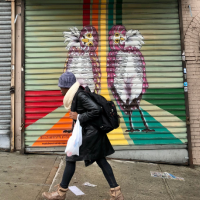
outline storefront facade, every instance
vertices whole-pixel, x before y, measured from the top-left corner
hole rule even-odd
[[[188,163],[188,126],[186,122],[187,116],[187,88],[183,89],[185,80],[182,59],[180,16],[179,2],[175,0],[159,1],[143,1],[139,3],[135,1],[54,1],[30,1],[24,1],[24,32],[25,36],[24,49],[24,97],[24,103],[22,100],[22,110],[24,107],[24,124],[22,146],[27,153],[39,152],[63,152],[69,135],[63,133],[63,129],[70,129],[71,122],[62,105],[62,97],[57,86],[59,76],[63,73],[63,68],[73,71],[76,75],[78,80],[82,80],[89,84],[93,81],[95,86],[94,90],[109,99],[114,101],[121,117],[121,124],[119,128],[107,135],[116,150],[115,158],[186,164]],[[74,45],[69,43],[69,35],[77,30],[79,42],[80,35],[87,30],[97,42],[96,49],[87,49],[88,56],[78,59],[75,55],[72,60],[70,48]],[[123,44],[115,49],[111,45],[115,43]],[[130,85],[129,92],[125,89],[125,85]],[[70,58],[73,64],[68,67]],[[127,51],[123,46],[131,48]],[[88,64],[84,66],[85,59]],[[126,84],[128,80],[131,84]]]

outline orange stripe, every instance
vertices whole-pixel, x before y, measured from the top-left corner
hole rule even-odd
[[[93,0],[93,4],[92,9],[93,9],[92,14],[92,24],[96,29],[98,33],[98,8],[99,0]]]
[[[69,111],[68,113],[55,124],[54,124],[52,128],[48,130],[45,134],[41,136],[36,140],[32,146],[66,146],[68,140],[71,135],[72,134],[63,134],[63,130],[70,130],[72,126],[72,124],[68,124],[73,122],[71,121],[73,120],[69,119]]]

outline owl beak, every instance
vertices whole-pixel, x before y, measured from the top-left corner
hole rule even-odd
[[[120,39],[120,40],[124,41],[125,40],[122,36]]]
[[[82,39],[82,42],[86,43],[89,42],[89,39]]]

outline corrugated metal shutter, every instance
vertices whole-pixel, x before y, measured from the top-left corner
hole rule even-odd
[[[11,131],[10,130],[11,108],[10,86],[11,82],[11,29],[11,3],[0,0],[0,149],[9,149],[10,147],[10,135]]]
[[[68,1],[62,0],[35,1],[27,0],[25,7],[25,109],[26,118],[25,143],[27,152],[46,151],[63,151],[68,135],[61,132],[65,129],[70,127],[71,123],[62,105],[62,97],[57,86],[58,79],[72,54],[65,49],[67,44],[64,44],[63,32],[75,26],[80,31],[87,25],[95,27],[99,36],[98,47],[95,52],[98,57],[94,62],[94,56],[87,57],[93,64],[86,63],[91,69],[85,77],[82,73],[87,71],[83,59],[79,57],[79,65],[72,62],[70,70],[74,71],[78,79],[82,75],[84,80],[90,80],[101,83],[100,93],[107,98],[115,101],[121,118],[121,127],[108,135],[111,142],[117,150],[146,150],[163,149],[170,150],[180,156],[181,162],[185,162],[187,143],[185,104],[184,96],[179,23],[178,4],[177,0],[143,0],[139,1],[133,0],[72,0]],[[109,32],[115,25],[123,25],[127,32],[127,36],[121,39],[118,35],[113,36],[115,44],[126,39],[132,35],[129,39],[130,51],[120,54],[110,53],[111,49],[109,45]],[[143,77],[143,89],[141,95],[137,101],[140,105],[140,110],[126,106],[126,92],[122,90],[125,72],[133,75],[132,79],[137,81],[132,84],[128,91],[132,91],[131,100],[138,98],[136,88],[141,88],[141,77]],[[115,89],[111,89],[108,85],[112,85],[112,63],[110,59],[116,57],[114,69],[119,79]],[[100,73],[93,74],[92,68],[98,67],[98,63],[101,69]],[[145,121],[151,131],[145,131]],[[130,132],[131,125],[135,128],[136,132]],[[139,30],[141,37],[137,33],[129,30]],[[143,45],[139,51],[138,42]],[[118,152],[117,156],[127,158]],[[125,102],[122,107],[121,99]],[[124,59],[124,54],[128,60]],[[132,113],[131,117],[127,113]],[[97,76],[94,80],[93,75]]]

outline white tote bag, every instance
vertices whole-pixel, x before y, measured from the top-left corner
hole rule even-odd
[[[82,144],[82,127],[80,125],[79,118],[78,120],[79,114],[77,117],[77,120],[73,130],[72,135],[69,139],[66,147],[65,152],[67,155],[69,157],[73,155],[78,155],[79,157],[79,148]]]

